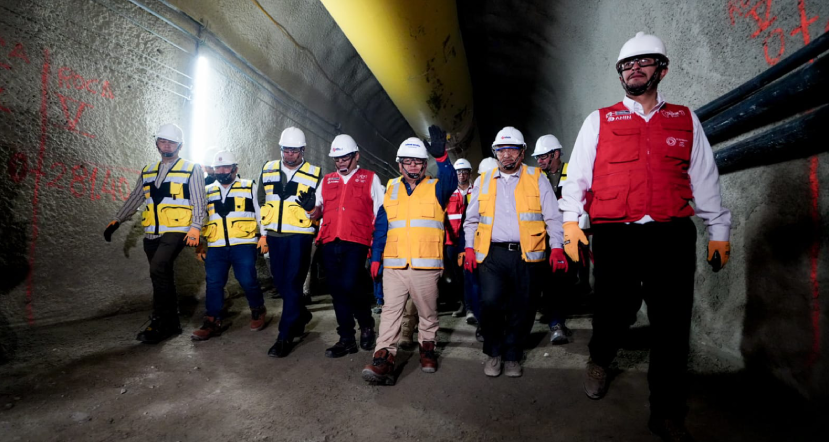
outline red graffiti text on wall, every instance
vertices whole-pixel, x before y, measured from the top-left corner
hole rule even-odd
[[[21,60],[22,63],[29,64],[30,62],[29,58],[22,43],[9,44],[0,36],[0,56],[4,55],[6,58],[0,58],[0,70],[13,70],[13,59]],[[0,84],[0,112],[11,113],[12,111],[10,108],[3,106],[3,94],[7,90]],[[9,52],[5,51],[9,48]]]
[[[769,65],[774,65],[782,59],[786,51],[786,43],[787,37],[801,37],[805,46],[809,44],[812,38],[809,27],[820,19],[818,15],[810,16],[807,10],[806,0],[795,0],[799,15],[799,25],[788,31],[781,27],[777,15],[772,14],[774,0],[728,0],[727,9],[731,25],[735,26],[739,17],[748,21],[753,31],[748,37],[752,39],[762,38],[762,45],[765,59]],[[829,31],[829,23],[827,23],[825,31]]]

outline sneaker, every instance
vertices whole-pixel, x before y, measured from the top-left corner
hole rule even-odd
[[[459,307],[456,311],[452,313],[452,317],[458,318],[463,317],[466,315],[466,311],[465,304],[461,302]]]
[[[202,326],[191,334],[191,339],[195,341],[204,341],[214,337],[220,336],[224,330],[221,319],[219,318],[209,316],[205,318]]]
[[[551,345],[560,345],[569,343],[569,337],[571,332],[564,324],[560,323],[550,327],[551,335]]]
[[[325,356],[329,358],[338,358],[351,354],[358,352],[358,347],[356,342],[347,342],[339,341],[333,346],[325,350]]]
[[[504,374],[508,377],[513,377],[513,378],[522,376],[522,367],[518,361],[506,361],[504,365]]]
[[[665,442],[694,442],[693,438],[684,425],[684,419],[656,419],[651,417],[648,423],[648,427],[652,433],[658,436]]]
[[[466,323],[469,325],[477,325],[478,323],[477,319],[471,311],[467,311],[466,316]]]
[[[489,357],[484,365],[484,372],[486,376],[493,377],[498,377],[501,373],[501,356],[497,357]]]
[[[436,345],[434,341],[427,341],[422,343],[420,347],[420,354],[421,370],[426,373],[432,373],[436,372],[437,368],[437,356],[435,352]]]
[[[589,398],[599,400],[606,394],[608,386],[608,378],[607,369],[595,363],[591,360],[588,359],[586,373],[583,385],[585,392]]]
[[[250,331],[260,331],[265,328],[266,324],[266,315],[267,311],[265,305],[255,308],[251,308],[251,314]]]
[[[137,335],[136,339],[144,343],[153,344],[158,343],[175,335],[181,334],[182,331],[177,317],[174,319],[165,320],[157,316],[150,316],[150,325]]]
[[[364,350],[369,351],[373,349],[375,345],[376,341],[376,336],[375,331],[372,327],[361,328],[360,343],[360,347]]]
[[[365,366],[362,372],[362,376],[365,381],[372,384],[387,385],[394,385],[395,381],[394,374],[394,355],[390,353],[387,349],[381,349],[374,353],[373,359],[371,364]]]

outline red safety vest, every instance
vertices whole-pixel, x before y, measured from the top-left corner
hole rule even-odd
[[[325,175],[322,180],[323,210],[322,224],[319,232],[318,243],[325,244],[336,239],[358,243],[368,246],[371,244],[374,227],[374,205],[371,193],[371,189],[375,173],[361,168],[356,170],[346,184],[339,173],[335,172]]]
[[[596,157],[593,169],[592,200],[589,211],[591,223],[634,222],[649,214],[658,223],[693,215],[694,211],[690,204],[693,198],[688,171],[694,135],[691,111],[686,107],[667,103],[647,121],[626,108],[620,101],[616,105],[600,110],[600,126]]]
[[[446,229],[445,245],[451,245],[456,244],[462,228],[463,215],[466,209],[472,189],[471,183],[465,192],[459,188],[455,189],[446,206]]]

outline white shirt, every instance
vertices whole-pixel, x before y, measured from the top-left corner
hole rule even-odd
[[[375,172],[373,178],[371,188],[371,195],[373,203],[373,208],[375,217],[383,203],[385,190],[381,183],[379,178]],[[321,216],[323,207],[323,190],[324,186],[320,185],[318,190],[316,193],[316,203],[318,212]],[[347,184],[350,179],[360,167],[359,164],[355,169],[348,174],[344,176],[338,173],[339,176],[343,179],[343,183]]]
[[[708,228],[709,240],[728,241],[730,236],[731,214],[729,210],[722,207],[718,171],[714,159],[712,150],[697,115],[691,111],[693,126],[693,142],[688,172],[693,193],[696,213],[705,223]],[[562,188],[562,197],[558,204],[563,212],[563,222],[577,221],[584,212],[585,194],[592,187],[593,169],[596,156],[600,124],[600,111],[596,110],[589,115],[582,125],[569,161],[568,176]],[[642,105],[626,96],[622,101],[626,108],[647,121],[666,103],[660,93],[657,97],[657,104],[651,112],[646,115]],[[652,218],[647,214],[636,223],[653,222]]]
[[[255,180],[252,184],[252,188],[251,190],[254,210],[257,222],[259,226],[261,236],[262,235],[266,237],[267,233],[261,222],[260,208],[257,196],[258,186]],[[231,183],[229,185],[225,186],[220,183],[218,185],[220,191],[222,204],[224,203],[229,192],[231,188],[234,183],[240,180],[237,175],[235,180]]]

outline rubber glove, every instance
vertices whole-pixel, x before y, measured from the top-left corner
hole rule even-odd
[[[578,263],[579,261],[579,248],[578,243],[580,242],[585,245],[588,245],[588,240],[576,221],[570,221],[563,224],[564,236],[564,250],[566,254],[573,262]]]
[[[195,250],[196,258],[198,260],[202,262],[204,262],[206,258],[206,250],[205,243],[199,243]]]
[[[427,150],[432,157],[439,158],[445,154],[446,133],[437,126],[432,124],[429,128],[430,142],[424,142]]]
[[[381,271],[380,267],[381,263],[378,261],[370,263],[372,264],[370,269],[371,275],[374,280],[377,280],[380,275]]]
[[[314,212],[316,205],[316,200],[315,195],[316,189],[310,187],[307,192],[303,191],[297,195],[297,203],[307,212]]]
[[[477,262],[475,252],[473,248],[465,248],[464,269],[471,273],[477,268]]]
[[[730,257],[730,241],[709,241],[708,248],[708,262],[711,266],[713,271],[717,272],[725,266]]]
[[[560,248],[556,248],[551,250],[550,259],[550,264],[552,268],[553,272],[562,271],[567,272],[569,268],[569,265],[565,256],[564,251]]]
[[[119,228],[120,224],[120,222],[116,220],[112,220],[107,226],[104,232],[104,237],[107,242],[111,242],[111,238],[113,233]]]
[[[198,228],[191,227],[188,232],[185,236],[184,240],[187,246],[191,247],[195,247],[199,244],[200,232]]]
[[[260,236],[260,237],[257,244],[257,248],[261,254],[265,254],[268,253],[269,249],[267,243],[266,236]]]

